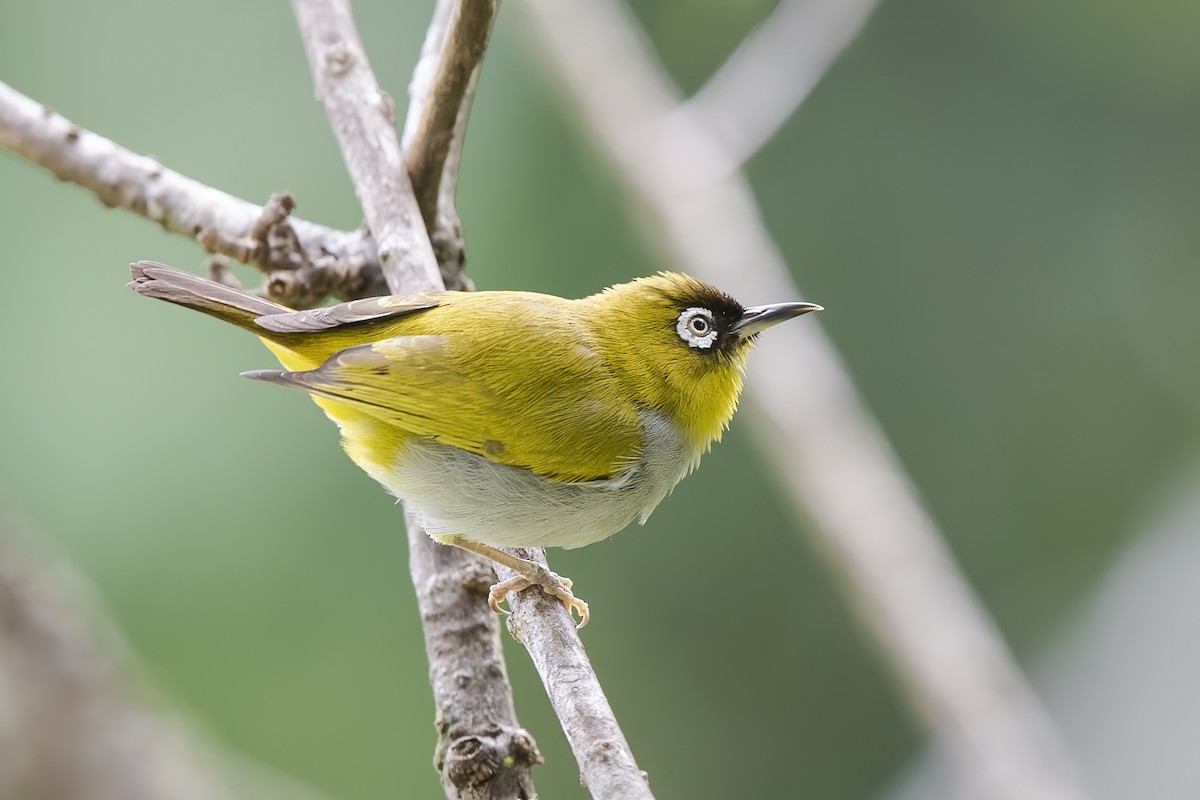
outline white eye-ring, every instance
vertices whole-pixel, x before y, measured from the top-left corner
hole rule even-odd
[[[714,322],[712,312],[705,308],[693,307],[685,310],[679,315],[676,328],[679,337],[691,347],[702,349],[707,349],[712,347],[717,337],[717,331]]]

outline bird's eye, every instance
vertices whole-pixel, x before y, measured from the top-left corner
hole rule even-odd
[[[712,347],[716,339],[717,335],[712,313],[708,309],[700,308],[689,308],[680,314],[676,327],[677,335],[692,348],[707,349]]]

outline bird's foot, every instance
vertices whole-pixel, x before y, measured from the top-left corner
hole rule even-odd
[[[490,607],[498,613],[509,613],[501,606],[509,592],[519,592],[533,586],[538,586],[546,593],[558,599],[571,615],[578,613],[580,619],[576,629],[584,628],[589,622],[589,609],[587,603],[573,595],[571,591],[572,581],[544,568],[533,576],[519,575],[491,586],[488,599]]]

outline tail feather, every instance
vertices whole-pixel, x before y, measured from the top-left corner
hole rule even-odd
[[[275,370],[262,369],[242,372],[239,376],[254,380],[261,381],[294,388],[305,389],[302,385],[292,377],[297,373]]]
[[[350,396],[332,391],[328,388],[322,387],[319,381],[319,369],[289,370],[270,370],[262,369],[242,372],[241,377],[274,384],[307,392],[315,397],[322,397],[341,402],[348,402],[354,400]]]
[[[131,265],[132,280],[127,287],[140,294],[195,309],[261,335],[267,332],[253,322],[258,317],[275,314],[289,313],[291,309],[231,287],[208,280],[182,270],[152,261],[140,261]]]

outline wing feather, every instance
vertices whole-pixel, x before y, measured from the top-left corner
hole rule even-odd
[[[623,395],[606,366],[596,356],[587,357],[561,335],[531,333],[525,328],[525,341],[497,341],[490,347],[463,348],[460,334],[398,336],[337,351],[318,368],[304,372],[257,372],[247,376],[303,389],[313,394],[345,402],[407,432],[475,453],[498,463],[526,468],[556,481],[575,482],[609,479],[625,474],[636,465],[643,438],[636,406]]]
[[[438,306],[442,302],[438,293],[365,298],[335,305],[302,311],[264,315],[256,318],[255,323],[264,329],[279,333],[307,333],[329,330],[340,326],[357,323],[393,319]]]

